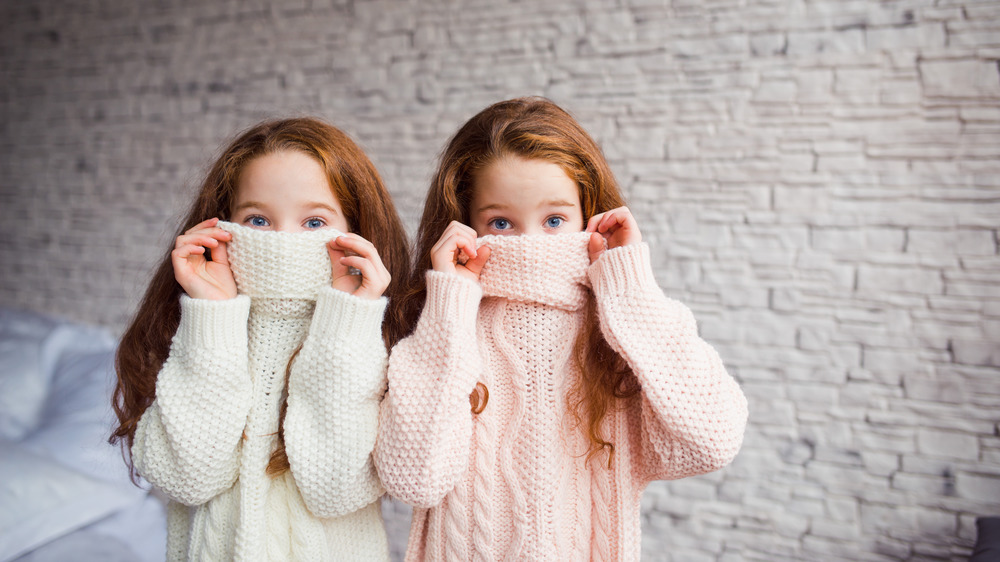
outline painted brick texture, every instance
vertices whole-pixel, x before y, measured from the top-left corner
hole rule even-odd
[[[412,233],[436,158],[450,134],[471,115],[493,101],[525,94],[546,95],[573,112],[603,146],[650,245],[658,279],[669,294],[689,304],[750,400],[751,419],[743,450],[733,465],[714,475],[652,484],[643,498],[643,559],[671,561],[802,560],[964,560],[972,550],[976,516],[1000,515],[1000,2],[933,0],[763,0],[345,1],[155,2],[46,0],[0,4],[0,302],[121,329],[136,305],[152,266],[167,250],[188,198],[225,139],[264,117],[317,113],[345,129],[364,146],[382,172]],[[405,538],[405,508],[386,506],[397,555]]]

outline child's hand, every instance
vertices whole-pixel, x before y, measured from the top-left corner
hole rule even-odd
[[[374,245],[357,234],[345,234],[330,241],[327,245],[332,267],[332,284],[333,288],[367,299],[378,299],[390,284],[391,276],[382,262]],[[360,271],[361,275],[351,274],[351,267]]]
[[[597,260],[605,250],[633,244],[641,243],[641,235],[634,217],[627,207],[623,206],[612,210],[592,216],[587,224],[586,231],[593,233],[588,247],[591,263]]]
[[[446,273],[454,273],[472,280],[478,281],[480,273],[488,259],[491,251],[488,246],[476,247],[476,232],[472,228],[457,221],[452,221],[446,228],[437,242],[432,248],[430,253],[432,266],[435,271]]]
[[[213,218],[202,222],[177,237],[174,250],[170,254],[176,280],[190,297],[198,299],[223,300],[234,298],[237,294],[236,284],[228,260],[226,243],[231,239],[231,234],[217,227],[218,218]],[[210,251],[211,261],[206,260],[205,251]]]

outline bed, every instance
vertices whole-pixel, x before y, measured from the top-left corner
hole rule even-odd
[[[114,379],[113,366],[114,338],[104,329],[65,321],[25,311],[0,307],[0,562],[109,561],[156,561],[165,559],[165,512],[162,503],[148,491],[148,486],[135,486],[130,480],[119,448],[106,443],[113,420],[109,399]]]

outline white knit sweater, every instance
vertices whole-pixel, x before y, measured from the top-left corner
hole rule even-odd
[[[379,402],[385,390],[386,353],[380,333],[386,299],[365,300],[331,288],[326,242],[339,234],[332,230],[291,233],[257,231],[229,223],[219,223],[233,235],[228,254],[240,294],[232,300],[212,301],[181,297],[181,321],[156,382],[156,399],[139,421],[131,454],[139,473],[170,498],[168,516],[168,560],[388,560],[388,547],[377,499],[384,493],[370,458],[376,436]],[[303,346],[291,366],[284,433],[291,470],[273,479],[264,470],[275,447],[288,361],[299,344]]]

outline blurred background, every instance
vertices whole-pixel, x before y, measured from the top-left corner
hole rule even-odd
[[[104,327],[114,335],[122,331],[195,190],[224,142],[263,118],[309,114],[323,117],[351,134],[377,163],[413,235],[437,156],[456,127],[491,102],[522,95],[545,95],[571,112],[602,145],[652,250],[657,278],[667,294],[688,304],[750,400],[750,421],[743,450],[731,466],[713,475],[652,484],[643,497],[643,560],[966,560],[976,538],[975,518],[1000,511],[1000,2],[935,0],[454,0],[278,0],[230,1],[32,0],[0,4],[0,304]],[[406,540],[405,508],[391,502],[385,507],[397,554]]]

